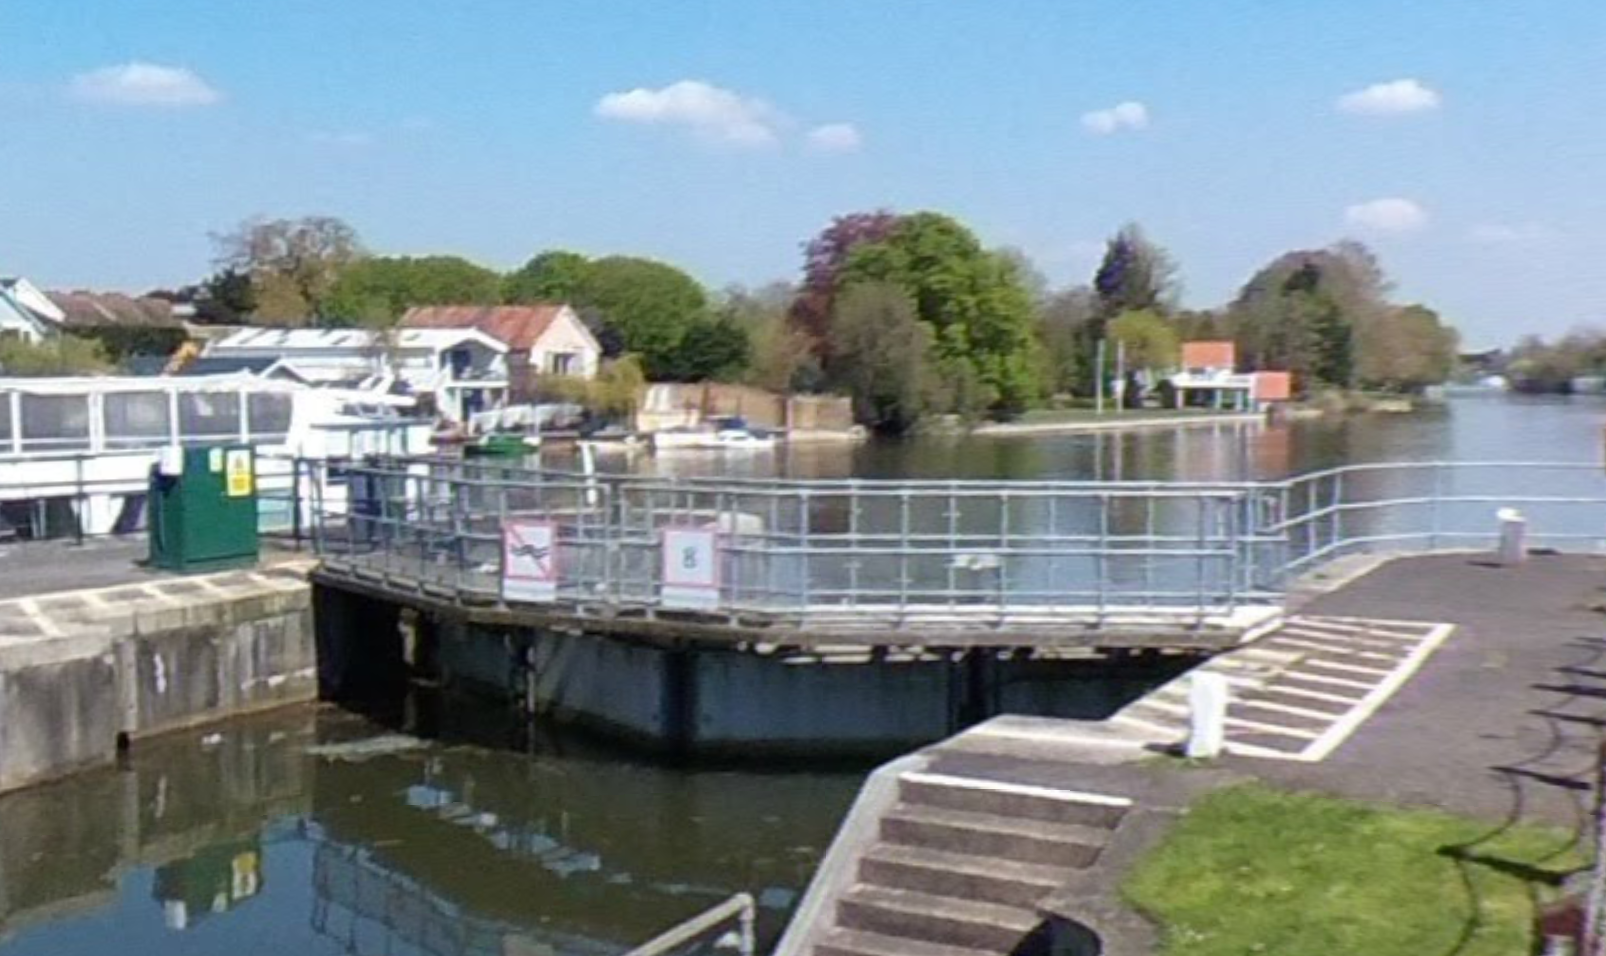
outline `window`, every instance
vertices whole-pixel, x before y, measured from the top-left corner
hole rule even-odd
[[[578,356],[571,352],[556,352],[548,355],[548,373],[554,375],[568,375],[575,374],[578,370]]]
[[[86,451],[90,448],[89,431],[89,401],[87,395],[45,395],[23,394],[21,398],[21,424],[24,451]]]
[[[180,426],[181,441],[188,443],[206,443],[226,439],[238,439],[240,424],[240,402],[238,393],[226,392],[195,392],[179,394]]]
[[[160,446],[167,443],[170,436],[169,396],[166,392],[109,393],[104,396],[105,434],[107,447],[115,448]]]

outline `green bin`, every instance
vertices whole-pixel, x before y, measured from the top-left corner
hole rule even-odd
[[[149,562],[152,567],[179,572],[202,571],[255,564],[259,556],[258,514],[253,450],[247,445],[228,445],[167,450],[151,471],[148,500]]]

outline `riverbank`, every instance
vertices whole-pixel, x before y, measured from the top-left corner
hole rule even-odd
[[[971,434],[981,436],[1064,435],[1070,434],[1132,431],[1259,423],[1266,420],[1265,413],[1229,413],[1187,410],[1166,410],[1146,409],[1100,414],[1087,410],[1075,410],[1029,413],[1018,421],[986,423],[972,429]]]

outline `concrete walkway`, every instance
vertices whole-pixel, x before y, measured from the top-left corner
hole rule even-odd
[[[1323,762],[1308,764],[1230,759],[1227,765],[1277,783],[1375,801],[1433,807],[1498,822],[1522,820],[1565,826],[1581,833],[1592,802],[1596,758],[1606,720],[1606,558],[1579,556],[1533,556],[1523,567],[1499,567],[1480,555],[1443,555],[1397,560],[1304,607],[1312,615],[1349,615],[1450,623],[1456,628],[1407,682]]]

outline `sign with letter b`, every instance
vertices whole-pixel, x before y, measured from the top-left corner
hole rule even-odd
[[[662,561],[662,576],[661,601],[665,608],[696,610],[715,610],[719,603],[719,556],[717,548],[717,532],[713,530],[682,528],[670,528],[661,531]]]

